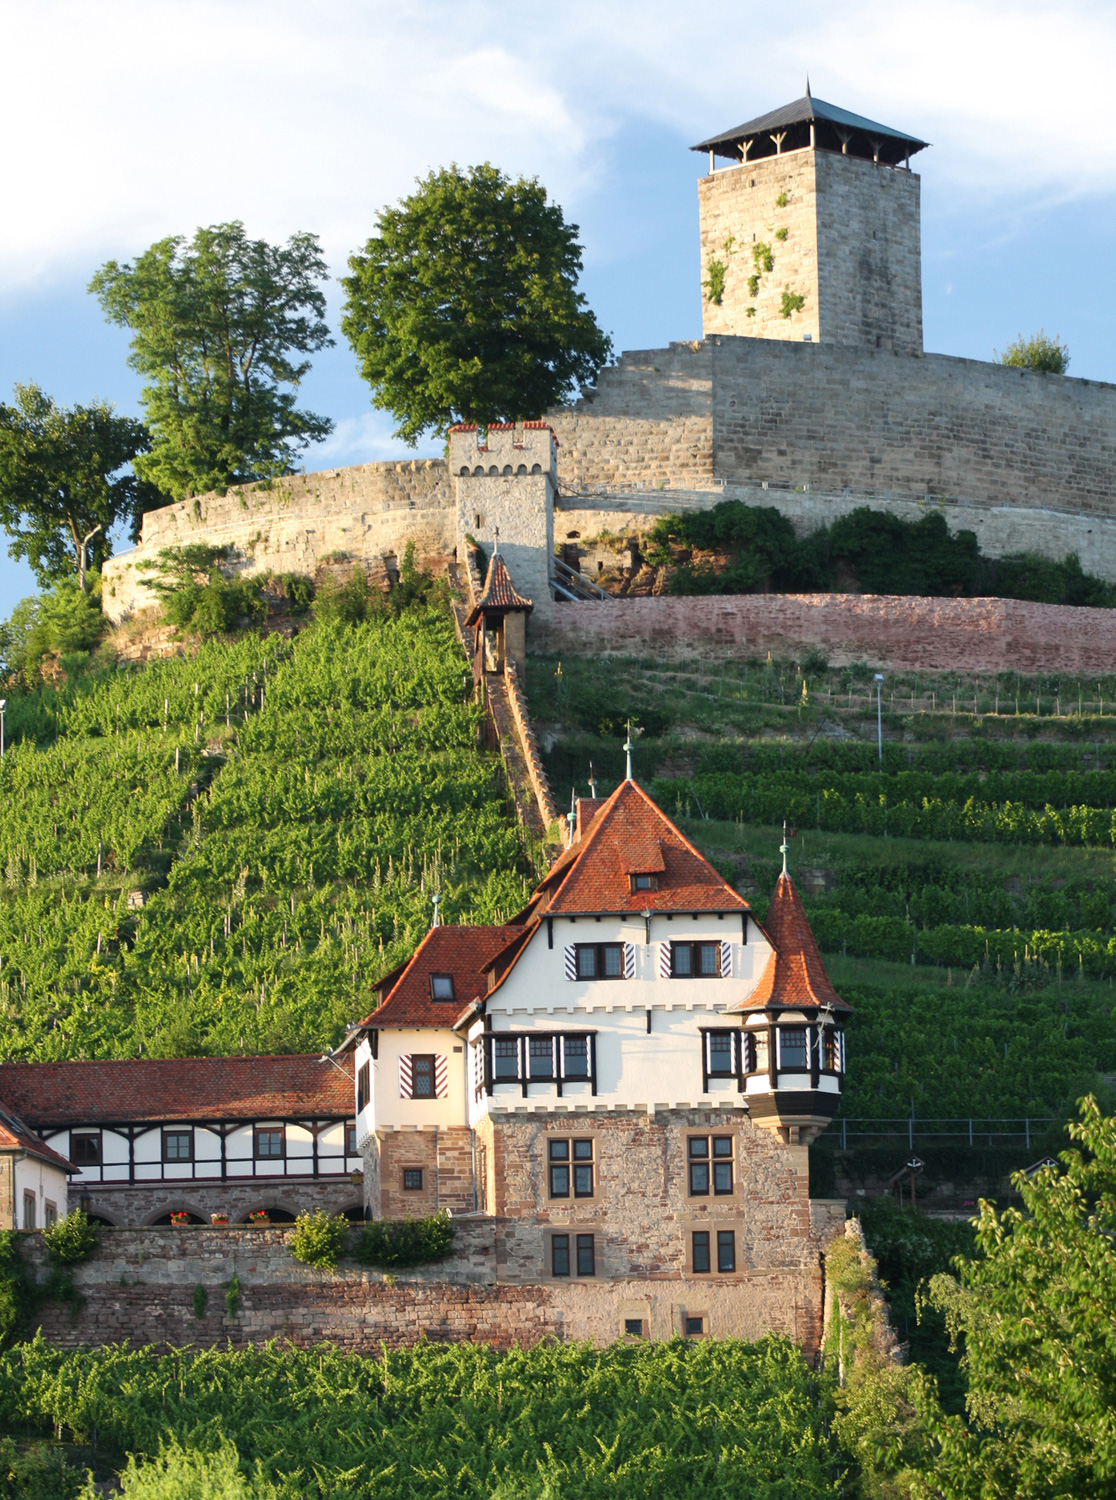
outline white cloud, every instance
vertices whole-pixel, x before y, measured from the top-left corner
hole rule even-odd
[[[692,140],[796,96],[808,70],[817,95],[933,139],[919,167],[952,190],[1037,199],[1111,191],[1116,181],[1116,148],[1106,115],[1116,56],[1116,12],[1103,5],[957,0],[803,4],[795,8],[712,0],[699,10],[666,0],[567,0],[562,4],[428,0],[402,5],[380,0],[0,0],[0,51],[8,63],[0,107],[0,136],[6,143],[0,274],[8,288],[90,272],[105,256],[134,253],[156,237],[229,217],[243,217],[252,233],[278,238],[300,227],[319,231],[334,266],[371,231],[376,211],[434,165],[490,159],[510,171],[537,174],[575,215],[579,198],[624,170],[608,143],[621,126],[652,120]]]

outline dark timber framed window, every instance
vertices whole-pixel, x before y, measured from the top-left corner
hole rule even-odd
[[[721,977],[721,944],[717,942],[671,942],[671,978],[702,978]]]
[[[285,1154],[285,1126],[270,1126],[268,1127],[256,1127],[254,1131],[254,1156],[256,1160],[281,1160]]]
[[[651,873],[634,873],[629,876],[631,893],[654,890],[658,888],[658,875]]]
[[[732,1135],[703,1135],[687,1136],[687,1183],[689,1196],[730,1196],[734,1190],[734,1144]]]
[[[430,985],[431,999],[436,1002],[451,1002],[455,999],[452,974],[430,974]]]
[[[162,1162],[167,1163],[192,1163],[194,1142],[192,1129],[176,1130],[168,1130],[164,1129],[162,1133]]]
[[[718,1230],[716,1238],[717,1248],[717,1270],[721,1273],[735,1273],[736,1266],[735,1232],[730,1230]]]
[[[694,1274],[708,1274],[711,1270],[710,1247],[710,1231],[693,1231],[691,1235],[691,1266]]]
[[[356,1087],[356,1106],[358,1114],[366,1108],[370,1100],[370,1065],[366,1062],[360,1066],[357,1072]]]
[[[100,1131],[92,1132],[71,1132],[69,1155],[72,1162],[79,1167],[100,1165],[102,1160],[102,1139]]]
[[[574,945],[576,957],[576,977],[580,980],[603,979],[624,979],[624,945],[620,943],[610,943],[588,944],[580,943]]]
[[[780,1026],[778,1030],[779,1048],[779,1071],[808,1071],[810,1065],[809,1054],[809,1035],[807,1026]]]
[[[435,1056],[431,1054],[411,1054],[412,1082],[411,1098],[436,1098]]]
[[[743,1089],[746,1055],[746,1036],[739,1028],[702,1029],[703,1092],[708,1092],[710,1079],[736,1079],[738,1088]]]
[[[592,1138],[549,1138],[547,1144],[548,1193],[551,1199],[573,1198],[593,1198],[595,1188],[594,1144]]]
[[[424,1168],[404,1168],[402,1172],[402,1187],[404,1192],[419,1192],[423,1190],[424,1184]]]
[[[353,1122],[345,1125],[345,1154],[350,1157],[354,1157],[360,1155],[357,1144],[357,1127]]]
[[[563,1232],[550,1235],[550,1274],[556,1278],[574,1275],[578,1277],[592,1277],[596,1275],[595,1260],[595,1236],[591,1233],[571,1233]]]
[[[596,1033],[584,1031],[573,1033],[529,1032],[515,1033],[488,1033],[483,1037],[485,1074],[484,1089],[490,1096],[497,1084],[517,1084],[526,1098],[530,1083],[553,1084],[561,1097],[566,1083],[588,1083],[592,1094],[596,1093]]]

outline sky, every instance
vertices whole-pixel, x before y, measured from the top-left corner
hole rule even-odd
[[[6,142],[0,234],[0,402],[17,382],[34,381],[65,405],[101,397],[139,416],[139,379],[127,368],[127,332],[108,325],[85,286],[104,260],[130,258],[164,236],[239,218],[251,236],[279,241],[302,229],[317,233],[334,276],[375,229],[377,210],[402,198],[430,168],[490,161],[511,175],[537,176],[582,234],[585,295],[619,352],[701,336],[696,183],[706,163],[689,145],[801,96],[808,74],[814,95],[932,142],[913,162],[922,179],[924,336],[928,351],[985,359],[1040,326],[1069,344],[1072,375],[1116,382],[1116,138],[1108,108],[1116,67],[1116,8],[1109,4],[937,0],[783,4],[706,0],[702,7],[650,0],[313,0],[0,0],[0,52],[7,64],[0,99],[0,138]],[[433,444],[412,451],[393,438],[391,417],[375,411],[342,335],[336,284],[329,291],[336,346],[319,354],[300,389],[301,404],[334,420],[334,434],[302,458],[306,469],[436,453]],[[0,552],[0,619],[34,587],[31,571]]]

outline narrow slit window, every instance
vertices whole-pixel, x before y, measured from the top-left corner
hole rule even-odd
[[[736,1266],[735,1231],[718,1230],[717,1235],[717,1267],[719,1273],[735,1273]]]
[[[577,1234],[576,1239],[577,1273],[579,1277],[591,1277],[595,1275],[595,1249],[594,1234]]]
[[[551,1274],[555,1277],[570,1277],[570,1236],[566,1234],[554,1234],[551,1239]]]
[[[693,1231],[692,1236],[692,1267],[694,1274],[707,1274],[711,1271],[710,1250],[710,1231]]]

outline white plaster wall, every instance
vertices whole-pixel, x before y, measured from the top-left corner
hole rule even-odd
[[[443,1030],[410,1028],[381,1031],[379,1037],[379,1058],[372,1062],[372,1119],[367,1122],[369,1130],[429,1127],[463,1127],[468,1123],[465,1083],[465,1057],[463,1040],[448,1028]],[[412,1053],[443,1055],[447,1060],[448,1096],[441,1099],[403,1099],[399,1097],[399,1058]]]
[[[28,1157],[15,1162],[14,1176],[16,1221],[20,1229],[24,1227],[24,1193],[33,1193],[36,1201],[36,1228],[41,1229],[45,1226],[45,1209],[48,1201],[54,1204],[59,1218],[65,1217],[68,1211],[68,1187],[67,1174],[59,1168],[38,1159]]]

